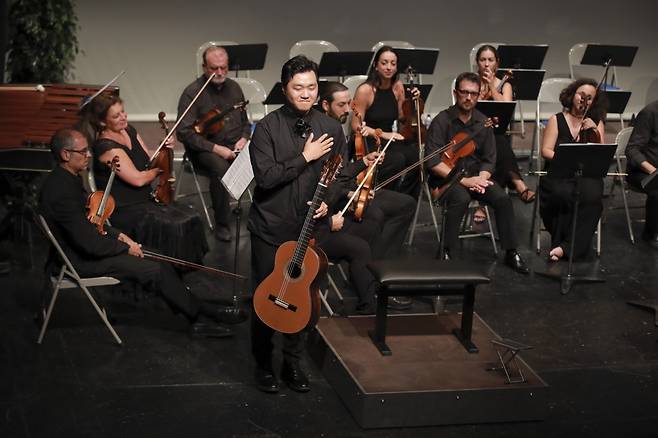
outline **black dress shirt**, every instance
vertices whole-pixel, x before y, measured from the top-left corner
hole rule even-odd
[[[177,138],[184,144],[186,148],[195,151],[212,151],[214,144],[222,145],[231,148],[241,137],[250,138],[250,125],[245,111],[235,110],[226,115],[224,119],[224,126],[220,132],[206,139],[195,132],[193,128],[195,121],[201,118],[211,110],[216,108],[223,111],[244,100],[244,95],[238,83],[228,78],[220,86],[210,83],[196,101],[177,128]],[[178,117],[180,117],[194,97],[202,87],[208,78],[202,76],[185,88],[179,100],[178,107]]]
[[[626,155],[628,159],[628,168],[633,169],[640,168],[643,161],[649,161],[653,166],[658,166],[658,101],[654,101],[641,110],[635,119],[634,128],[626,148]]]
[[[446,145],[457,133],[462,132],[469,134],[479,131],[474,138],[476,149],[473,155],[465,158],[463,162],[468,176],[475,176],[481,171],[486,171],[493,174],[495,168],[496,156],[495,137],[492,129],[488,128],[480,129],[488,118],[475,108],[469,121],[465,125],[459,118],[459,112],[457,107],[454,105],[440,112],[432,121],[427,134],[425,152],[426,156]],[[427,167],[433,167],[441,162],[441,154],[427,161]]]
[[[278,245],[289,240],[296,240],[299,236],[308,208],[307,202],[312,200],[325,161],[336,154],[341,154],[345,163],[347,151],[345,139],[339,122],[313,108],[302,119],[309,125],[315,139],[326,133],[334,139],[332,150],[319,159],[307,163],[302,153],[306,139],[296,132],[295,127],[300,117],[294,110],[284,105],[261,120],[257,125],[250,144],[250,156],[256,184],[249,216],[248,229],[255,235],[272,245]],[[332,203],[330,195],[324,200],[328,204]]]
[[[106,226],[107,234],[102,236],[93,224],[86,219],[86,200],[87,194],[83,186],[81,177],[72,174],[60,166],[56,166],[44,182],[39,201],[39,210],[46,220],[53,234],[74,266],[79,266],[83,263],[128,252],[129,245],[116,239],[120,231]]]

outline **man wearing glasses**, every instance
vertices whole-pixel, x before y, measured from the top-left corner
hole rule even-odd
[[[221,241],[231,241],[231,235],[229,227],[230,213],[229,204],[230,196],[221,183],[221,179],[228,169],[237,152],[245,146],[250,136],[251,127],[245,111],[233,111],[224,116],[224,127],[217,133],[206,137],[194,131],[194,123],[212,110],[224,111],[245,100],[244,95],[238,83],[227,77],[229,69],[229,59],[225,48],[210,45],[203,54],[203,75],[185,88],[179,100],[178,107],[179,118],[210,76],[215,72],[216,75],[200,96],[181,122],[177,130],[177,139],[182,142],[194,165],[210,173],[210,189],[215,221],[215,238]]]
[[[460,224],[472,198],[494,207],[501,245],[506,252],[505,263],[516,271],[525,274],[529,272],[528,268],[517,249],[516,227],[512,202],[503,189],[491,179],[496,161],[496,152],[494,134],[492,128],[482,128],[487,119],[485,115],[475,109],[480,91],[480,78],[476,73],[466,72],[459,75],[456,80],[454,94],[456,104],[436,115],[429,128],[426,143],[426,156],[450,142],[457,133],[475,134],[473,138],[477,148],[473,154],[462,159],[458,165],[465,170],[464,175],[450,187],[444,196],[447,210],[445,227],[444,258],[449,259],[458,244]],[[429,160],[427,165],[433,173],[441,179],[446,178],[452,169],[441,161],[441,155]]]

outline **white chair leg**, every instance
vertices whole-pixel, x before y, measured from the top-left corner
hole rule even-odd
[[[489,231],[490,238],[492,243],[493,249],[495,255],[498,255],[498,251],[496,242],[492,223],[491,218],[488,207],[487,205],[484,205],[484,208],[487,219]]]
[[[57,299],[60,288],[64,275],[65,268],[62,267],[55,287],[45,317],[37,340],[37,344],[41,344],[43,339],[52,314],[55,303]]]
[[[214,231],[214,226],[210,218],[209,212],[203,195],[193,163],[190,161],[189,163],[194,182],[199,198],[201,202],[204,213],[209,227],[211,231]]]
[[[602,227],[601,224],[601,220],[600,219],[597,225],[597,230],[596,232],[597,236],[596,249],[597,256],[600,256],[601,252],[601,231]]]
[[[100,308],[89,291],[86,287],[82,286],[81,288],[104,323],[118,344],[121,345],[122,341],[110,323],[104,310]]]

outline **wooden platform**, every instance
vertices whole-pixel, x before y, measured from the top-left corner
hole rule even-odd
[[[452,333],[452,329],[460,325],[460,314],[389,315],[387,342],[394,354],[382,357],[366,333],[374,327],[374,317],[322,318],[309,339],[309,351],[326,378],[339,395],[358,423],[365,428],[527,421],[543,419],[547,412],[546,399],[547,385],[522,359],[517,360],[528,382],[508,385],[503,371],[486,371],[500,363],[491,342],[497,335],[476,314],[473,325],[473,340],[480,350],[478,354],[469,354]]]

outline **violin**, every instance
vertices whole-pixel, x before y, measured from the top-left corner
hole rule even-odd
[[[213,108],[205,114],[199,119],[195,121],[193,128],[196,133],[207,138],[217,134],[223,129],[225,121],[225,117],[231,112],[235,110],[244,110],[250,101],[246,100],[238,103],[222,111],[217,108]]]
[[[407,140],[416,140],[421,144],[425,144],[426,127],[421,122],[421,115],[424,111],[424,100],[419,96],[413,96],[404,101],[402,105],[402,112],[403,114],[398,132]],[[415,87],[414,80],[415,72],[410,65],[406,70],[409,86],[410,90]]]
[[[479,98],[479,100],[487,100],[491,99],[493,95],[492,91],[489,86],[488,83],[483,80]],[[505,73],[498,85],[496,86],[496,90],[498,93],[502,93],[503,88],[506,83],[513,78],[513,71],[508,69]]]
[[[588,112],[590,108],[592,100],[590,96],[585,97],[587,98],[582,99],[581,108],[583,115],[581,119],[581,126],[578,134],[575,140],[578,143],[601,143],[601,137],[598,129],[594,128],[583,129],[584,120],[587,118]],[[597,94],[598,92],[598,86],[597,88]]]
[[[86,206],[87,214],[87,218],[91,223],[95,225],[100,234],[104,235],[108,233],[104,229],[104,225],[113,212],[115,207],[115,201],[110,193],[116,172],[120,169],[119,156],[115,156],[112,160],[107,162],[111,169],[111,172],[105,190],[99,190],[95,191],[88,196]]]
[[[152,194],[153,199],[158,203],[169,205],[174,197],[174,189],[175,177],[173,174],[173,162],[174,154],[173,149],[164,147],[160,149],[159,153],[152,158],[150,168],[160,168],[161,172],[158,176],[158,183]],[[170,132],[165,120],[166,114],[160,111],[158,118],[162,128],[165,132],[168,137]]]
[[[353,217],[357,222],[361,222],[369,201],[372,198],[371,191],[374,187],[373,182],[377,176],[375,171],[369,172],[365,168],[357,177],[357,183],[360,188],[355,199]],[[369,152],[367,146],[365,139],[357,129],[355,136],[355,160],[362,159]],[[361,115],[356,108],[355,102],[352,103],[353,116],[359,121],[359,126],[363,126],[363,120]],[[380,137],[382,133],[382,129],[375,129],[375,139],[377,146],[378,153],[381,147],[381,142]]]

